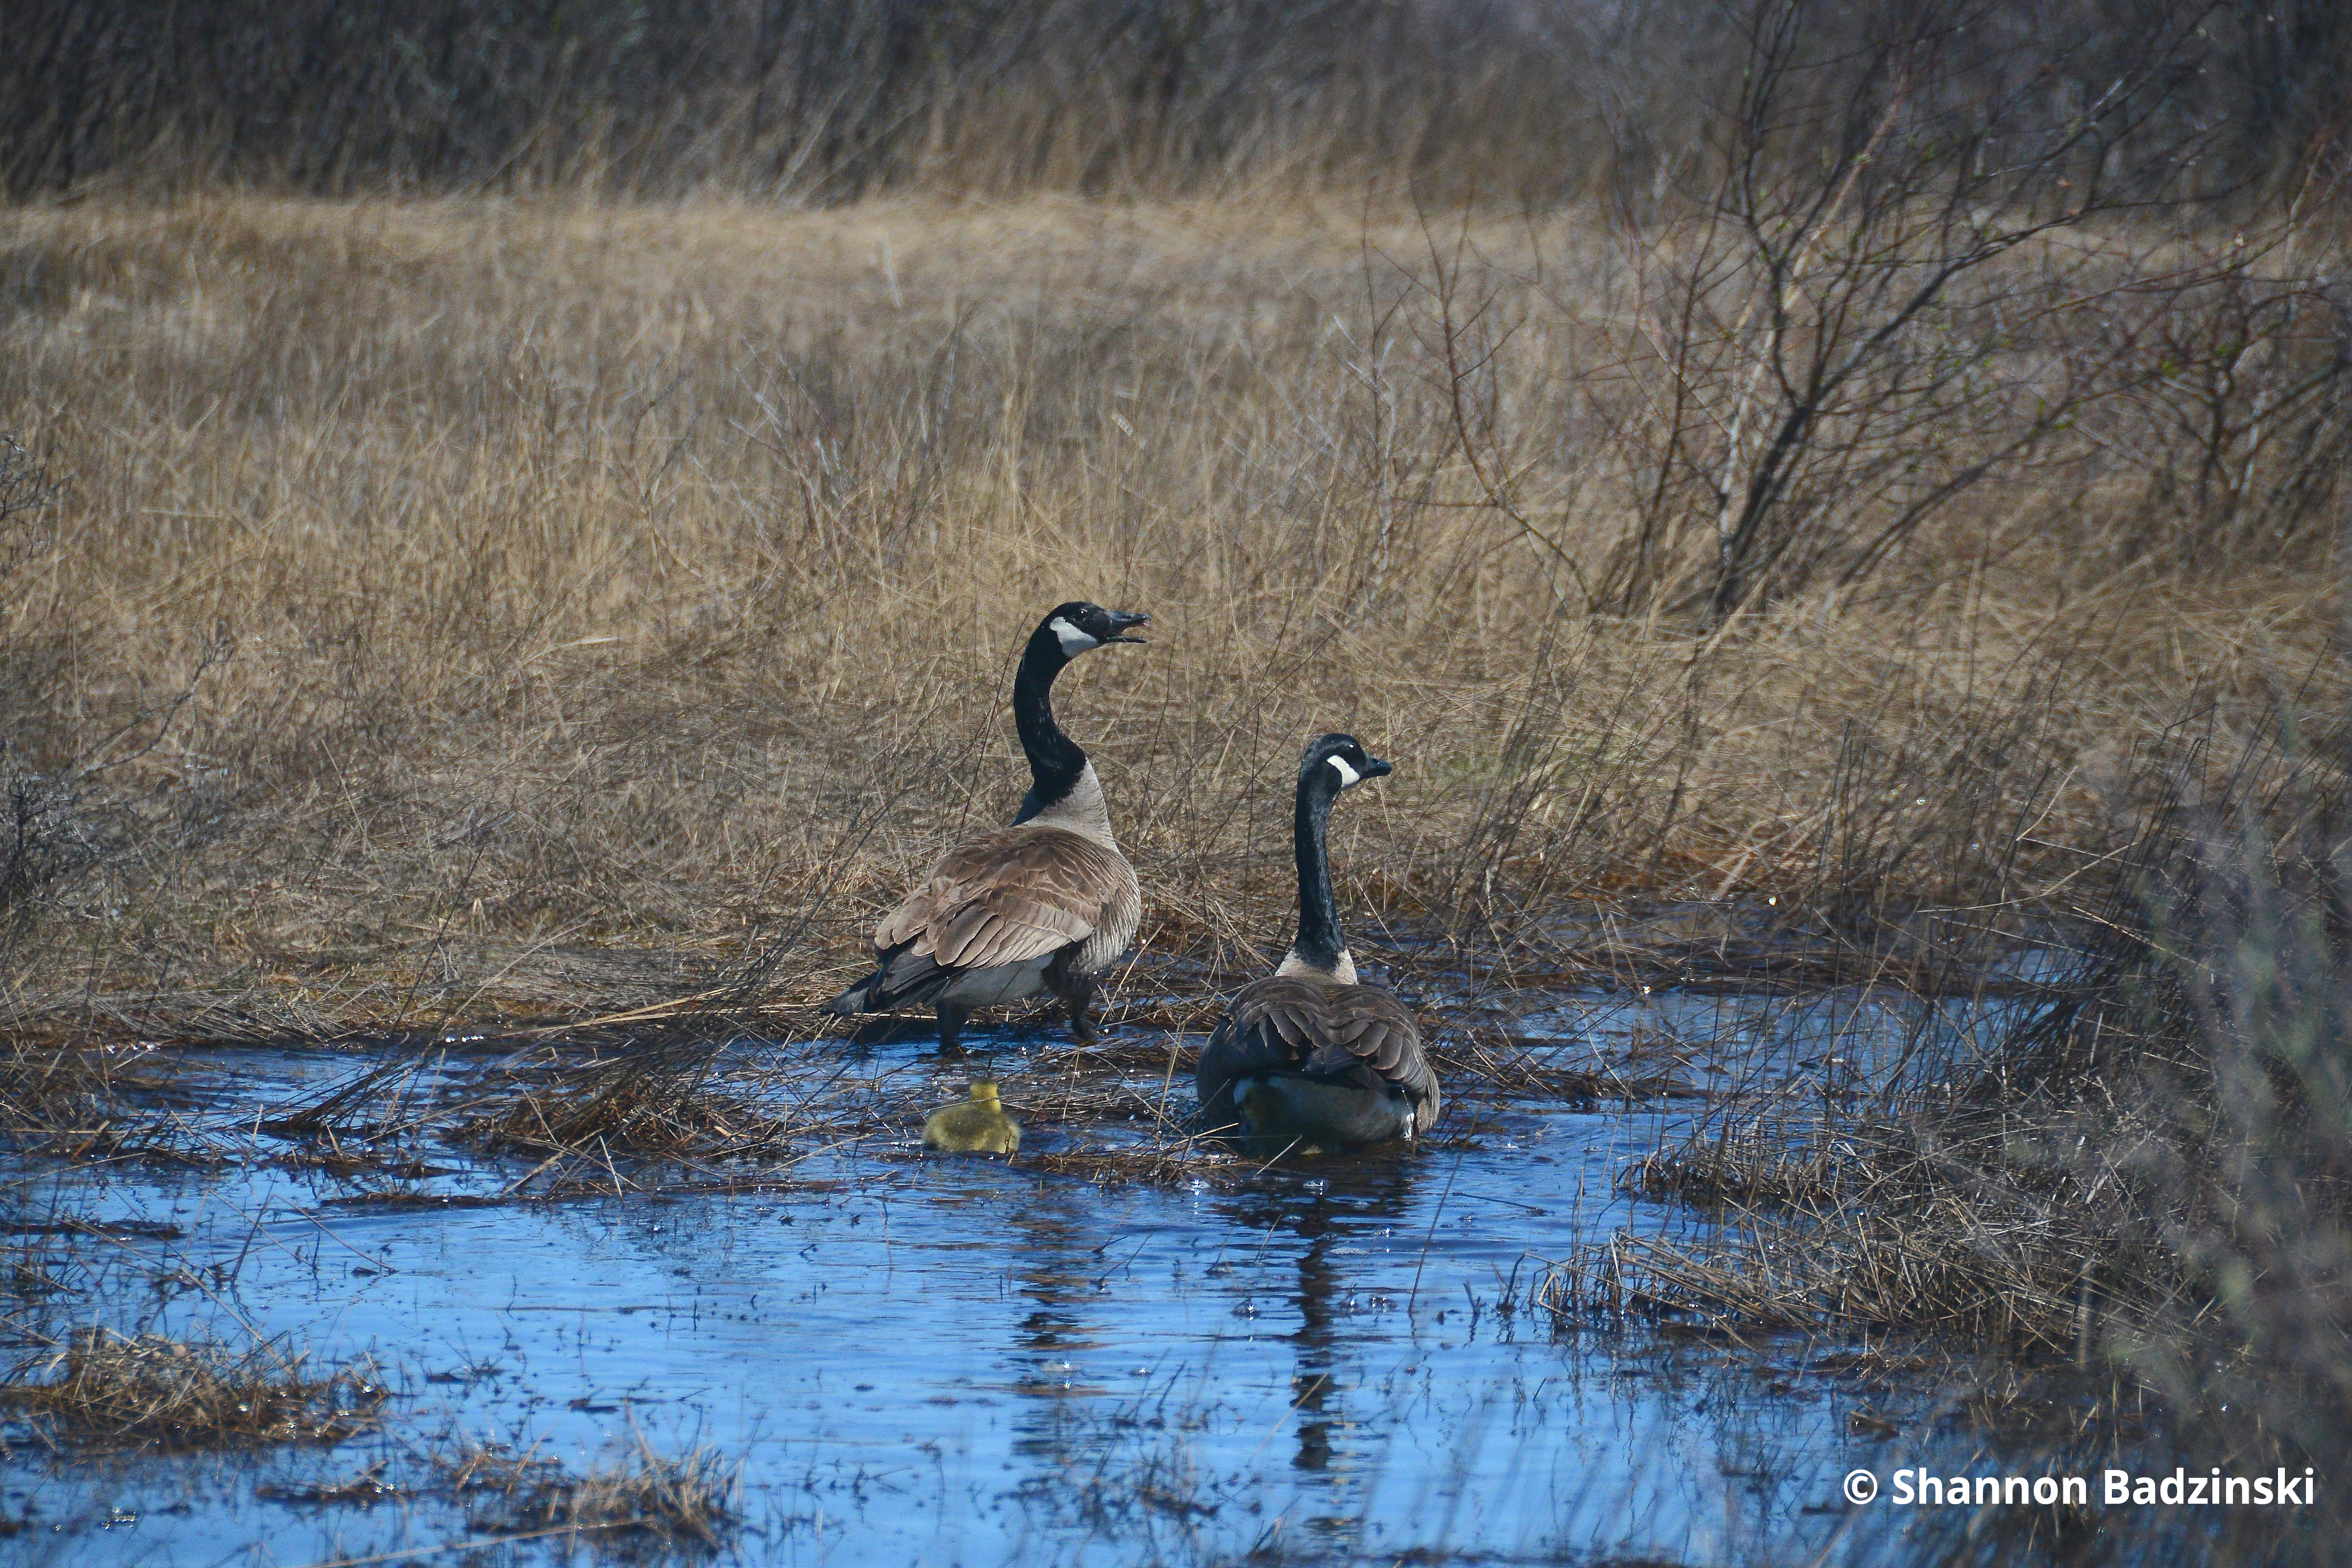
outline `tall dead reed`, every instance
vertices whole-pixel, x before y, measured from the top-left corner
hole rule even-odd
[[[887,192],[1115,194],[1388,189],[1541,205],[1591,194],[1649,202],[1720,150],[1716,126],[1692,105],[1730,105],[1759,78],[1742,67],[1800,38],[1815,45],[1830,96],[1850,94],[1888,39],[1928,42],[1966,67],[1966,97],[2025,102],[2047,124],[2098,120],[2125,97],[2152,39],[2180,55],[2152,103],[2133,105],[2151,144],[2126,146],[2118,173],[2160,162],[2165,139],[2192,127],[2201,142],[2197,177],[2210,188],[2270,187],[2331,156],[2332,114],[2352,62],[2352,32],[2325,0],[2222,7],[2170,0],[2126,6],[2076,0],[2024,10],[1988,0],[1757,0],[1621,6],[1331,0],[1305,11],[1266,0],[1146,0],[1109,8],[1072,0],[688,0],[654,11],[612,0],[549,7],[533,0],[216,3],[201,8],[26,0],[12,8],[0,79],[0,187],[15,197],[52,190],[237,186],[341,195],[366,190],[581,190],[635,196],[705,193],[837,202]]]

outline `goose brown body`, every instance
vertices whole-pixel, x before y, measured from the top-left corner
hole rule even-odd
[[[1242,988],[1221,1019],[1196,1064],[1196,1085],[1205,1126],[1301,1145],[1337,1147],[1417,1137],[1441,1114],[1442,1096],[1412,1011],[1388,991],[1359,982],[1351,956],[1344,946],[1329,873],[1326,827],[1331,805],[1345,787],[1392,771],[1388,763],[1368,756],[1351,736],[1334,734],[1318,738],[1303,758],[1296,798],[1294,846],[1299,881],[1298,936],[1274,973]]]
[[[1259,1134],[1277,1132],[1292,1122],[1297,1134],[1349,1144],[1414,1136],[1435,1121],[1443,1105],[1439,1083],[1423,1053],[1418,1024],[1399,999],[1379,987],[1310,975],[1276,973],[1248,984],[1236,996],[1203,1051],[1197,1077],[1204,1114],[1212,1126],[1239,1126]]]
[[[1087,1010],[1097,978],[1134,940],[1141,917],[1140,885],[1116,842],[1099,779],[1086,754],[1055,723],[1048,695],[1054,679],[1078,654],[1108,643],[1140,641],[1121,634],[1148,617],[1076,603],[1051,611],[1029,638],[1014,689],[1013,710],[1034,784],[1013,824],[957,844],[876,928],[877,970],[825,1005],[835,1014],[886,1012],[910,1005],[930,1005],[938,1012],[941,1047],[951,1049],[971,1010],[1049,994],[1064,1001],[1078,1037],[1091,1038]]]
[[[959,846],[932,868],[925,882],[877,926],[876,948],[894,958],[884,969],[891,988],[879,1000],[928,1001],[931,973],[951,977],[1061,958],[1080,973],[1097,974],[1131,942],[1140,921],[1140,891],[1134,871],[1114,845],[1058,826],[1035,821],[983,834]]]

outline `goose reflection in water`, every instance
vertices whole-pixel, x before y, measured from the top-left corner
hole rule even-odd
[[[1293,1430],[1287,1467],[1302,1486],[1312,1514],[1291,1516],[1326,1538],[1358,1531],[1362,1511],[1356,1495],[1377,1458],[1374,1445],[1350,1440],[1360,1423],[1377,1430],[1375,1412],[1351,1413],[1351,1395],[1367,1382],[1359,1343],[1364,1331],[1386,1339],[1353,1300],[1393,1283],[1398,1259],[1381,1252],[1383,1235],[1407,1236],[1411,1204],[1423,1175],[1419,1162],[1392,1151],[1270,1172],[1248,1190],[1207,1198],[1202,1229],[1153,1233],[1124,1226],[1096,1192],[1037,1187],[1003,1215],[1007,1286],[1028,1309],[1011,1318],[1004,1363],[1012,1371],[1013,1450],[1039,1466],[1015,1487],[1024,1504],[1055,1518],[1108,1519],[1139,1494],[1159,1510],[1206,1508],[1190,1500],[1191,1444],[1217,1439],[1181,1434],[1227,1431],[1262,1482],[1269,1454],[1256,1452],[1276,1409],[1228,1406],[1223,1416],[1184,1405],[1186,1395],[1246,1336],[1257,1349],[1289,1348],[1285,1421]],[[1097,1364],[1129,1336],[1139,1310],[1175,1328],[1151,1348],[1155,1387],[1122,1381],[1134,1367]],[[1223,1258],[1205,1282],[1182,1255],[1205,1247]],[[1260,1304],[1255,1337],[1229,1311],[1246,1300]],[[1270,1297],[1296,1309],[1289,1326]],[[1163,1278],[1172,1295],[1151,1300]]]
[[[1350,1298],[1372,1288],[1360,1268],[1377,1256],[1377,1243],[1384,1232],[1401,1231],[1421,1173],[1418,1161],[1391,1153],[1316,1163],[1312,1177],[1234,1194],[1219,1205],[1234,1226],[1264,1235],[1297,1237],[1298,1247],[1291,1261],[1297,1325],[1286,1337],[1294,1351],[1289,1403],[1297,1416],[1291,1467],[1307,1477],[1328,1477],[1334,1488],[1346,1483],[1356,1458],[1344,1436],[1357,1425],[1349,1415],[1347,1395],[1363,1383],[1360,1350],[1349,1335]],[[1261,1262],[1238,1271],[1235,1283],[1251,1291],[1271,1289],[1276,1265],[1273,1245]],[[1345,1517],[1326,1517],[1310,1521],[1323,1531],[1355,1527],[1352,1508]]]

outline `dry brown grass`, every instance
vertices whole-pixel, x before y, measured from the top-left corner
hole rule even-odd
[[[575,1477],[555,1460],[490,1446],[476,1446],[440,1461],[444,1482],[452,1492],[487,1507],[494,1518],[478,1519],[478,1527],[529,1532],[577,1531],[604,1548],[627,1553],[648,1548],[711,1548],[722,1544],[740,1521],[736,1509],[739,1466],[729,1466],[716,1448],[702,1447],[677,1457],[658,1453],[640,1432],[634,1448],[605,1467]]]
[[[1020,776],[1002,709],[1011,653],[1042,606],[1076,594],[1152,612],[1155,643],[1089,660],[1064,689],[1066,721],[1100,758],[1149,898],[1142,952],[1250,967],[1286,934],[1284,781],[1302,735],[1344,725],[1401,762],[1399,776],[1342,819],[1337,856],[1361,946],[1435,930],[1442,959],[1559,973],[1609,944],[1613,928],[1545,926],[1564,907],[1622,915],[1638,899],[1779,898],[1767,951],[1792,933],[1869,970],[1894,928],[1959,941],[2013,910],[2062,910],[2134,826],[2140,767],[2200,707],[2226,740],[2290,689],[2315,705],[2338,693],[2333,582],[2308,573],[2249,574],[2223,587],[2075,547],[2064,518],[2139,501],[2139,489],[2002,496],[1919,545],[1878,593],[1763,605],[1721,634],[1565,605],[1541,551],[1462,472],[1425,335],[1432,253],[1418,224],[1316,209],[890,203],[797,216],[724,204],[294,203],[215,196],[163,207],[84,204],[0,215],[0,412],[65,489],[5,581],[10,760],[102,854],[40,895],[41,921],[11,936],[10,1018],[126,1036],[298,1035],[817,998],[856,966],[869,919],[952,834],[1006,814]],[[1630,525],[1608,433],[1632,391],[1595,348],[1632,276],[1602,234],[1576,216],[1475,229],[1471,273],[1524,328],[1491,350],[1496,395],[1549,466],[1547,512],[1603,554]]]
[[[300,1442],[333,1442],[374,1426],[376,1409],[387,1395],[371,1367],[344,1368],[321,1376],[306,1371],[303,1358],[272,1343],[257,1343],[244,1351],[150,1334],[125,1335],[101,1327],[78,1332],[0,1385],[0,1399],[25,1415],[43,1442],[80,1452],[130,1452]]]
[[[2127,1313],[2147,1309],[2167,1286],[2162,1258],[2126,1197],[2101,1204],[2092,1184],[2023,1180],[1987,1150],[1921,1152],[1884,1123],[1862,1118],[1792,1145],[1785,1128],[1657,1152],[1626,1169],[1620,1184],[1655,1198],[1675,1197],[1702,1205],[1718,1224],[1685,1236],[1623,1231],[1560,1261],[1540,1284],[1536,1300],[1557,1315],[1663,1320],[1738,1334],[1897,1334],[1926,1342],[2020,1353],[2030,1360],[2084,1356],[2103,1348],[2114,1326],[2104,1318],[2119,1281],[2129,1278]]]

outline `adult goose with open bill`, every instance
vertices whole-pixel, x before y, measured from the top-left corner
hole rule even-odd
[[[955,847],[877,928],[877,970],[825,1004],[831,1014],[862,1014],[927,1005],[936,1009],[941,1048],[952,1050],[971,1010],[1048,994],[1064,1001],[1076,1038],[1093,1038],[1087,1010],[1099,976],[1133,941],[1140,918],[1139,883],[1115,841],[1100,782],[1087,755],[1056,724],[1049,698],[1054,679],[1076,658],[1097,647],[1144,640],[1126,634],[1150,617],[1073,601],[1050,611],[1029,638],[1016,676],[1012,708],[1034,783],[1011,826],[979,835]]]

